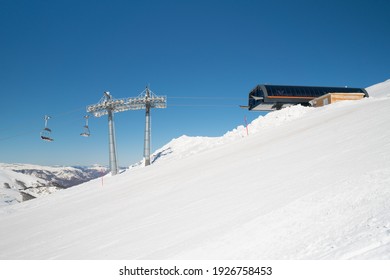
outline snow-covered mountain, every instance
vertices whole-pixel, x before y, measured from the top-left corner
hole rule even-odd
[[[358,101],[345,101],[319,108],[311,108],[296,106],[270,113],[253,121],[249,126],[249,136],[242,126],[220,137],[179,137],[154,153],[154,164],[145,168],[135,168],[113,177],[107,175],[103,182],[95,180],[25,203],[0,208],[0,259],[390,259],[390,253],[390,118],[390,80],[367,89],[371,97]]]
[[[56,191],[86,182],[92,179],[105,175],[108,171],[106,167],[98,166],[99,165],[88,167],[79,167],[43,166],[27,164],[12,164],[0,163],[0,205],[8,205],[32,199],[44,195],[50,194]]]
[[[385,98],[390,97],[390,93],[389,89],[390,79],[381,83],[376,84],[367,88],[366,89],[369,94],[371,97],[380,98]]]
[[[45,180],[40,179],[36,177],[18,173],[14,171],[5,169],[0,169],[0,206],[8,205],[24,201],[46,194],[52,193],[58,189]]]

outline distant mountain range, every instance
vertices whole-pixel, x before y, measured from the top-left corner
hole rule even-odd
[[[27,164],[12,164],[0,163],[0,206],[5,205],[13,204],[28,200],[55,192],[61,189],[68,188],[80,184],[107,174],[109,170],[106,167],[97,165],[86,167],[80,166],[74,167],[52,166],[43,166]]]

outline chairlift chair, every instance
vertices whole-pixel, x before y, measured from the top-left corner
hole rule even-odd
[[[51,129],[47,127],[48,121],[50,118],[50,116],[45,115],[44,119],[45,121],[45,126],[42,130],[40,134],[41,139],[45,141],[51,142],[55,140],[54,139],[50,137],[52,132]]]
[[[88,120],[89,116],[88,115],[84,116],[84,117],[86,121],[85,125],[83,127],[84,129],[82,133],[79,134],[84,137],[88,137],[90,136],[90,132],[88,124]]]

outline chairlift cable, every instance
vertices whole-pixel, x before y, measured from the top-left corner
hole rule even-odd
[[[243,98],[225,97],[213,97],[195,96],[172,96],[174,97],[169,96],[169,99],[191,99],[208,100],[244,100],[247,98]]]
[[[209,104],[170,104],[169,107],[222,107],[229,108],[236,107],[239,105],[227,105]]]

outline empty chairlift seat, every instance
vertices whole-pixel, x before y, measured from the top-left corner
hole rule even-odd
[[[42,130],[40,134],[41,139],[45,141],[51,142],[55,140],[51,137],[52,132],[50,128],[48,128],[48,121],[50,118],[50,116],[45,115],[44,119],[45,121],[45,126]]]

